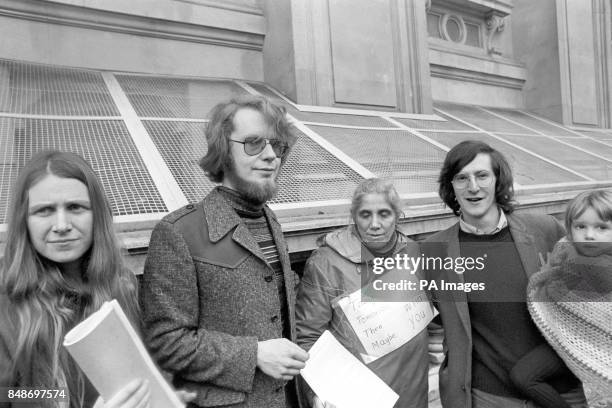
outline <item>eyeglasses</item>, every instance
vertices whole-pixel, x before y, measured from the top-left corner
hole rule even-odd
[[[470,183],[471,178],[474,177],[475,181],[478,186],[482,188],[489,187],[493,180],[493,175],[488,172],[480,172],[474,175],[462,174],[458,174],[453,178],[452,182],[456,189],[463,189],[467,188]]]
[[[244,141],[241,141],[230,139],[230,141],[238,143],[243,144],[245,153],[250,156],[254,156],[261,153],[265,148],[268,143],[271,146],[273,151],[278,158],[283,158],[287,154],[289,146],[285,143],[278,139],[269,139],[259,136],[255,136],[251,137],[247,137]]]

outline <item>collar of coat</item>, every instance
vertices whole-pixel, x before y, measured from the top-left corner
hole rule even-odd
[[[525,238],[531,237],[531,234],[524,220],[520,217],[518,217],[512,214],[505,214],[505,222],[509,227],[514,241],[520,241]],[[461,228],[460,222],[457,222],[447,230],[448,236],[453,237],[458,236],[459,231]],[[489,234],[482,234],[485,235],[491,235]]]
[[[497,224],[493,229],[486,232],[484,230],[480,229],[475,226],[468,223],[463,219],[463,215],[459,217],[459,221],[460,229],[465,232],[476,235],[490,235],[495,234],[499,232],[508,225],[507,218],[503,210],[499,207],[499,218]]]
[[[214,243],[219,241],[238,225],[243,221],[233,208],[230,202],[217,191],[216,187],[204,198],[203,203],[204,211],[208,227],[209,239]],[[274,230],[277,223],[274,213],[268,206],[264,205],[263,209],[266,217],[270,223],[270,227]]]
[[[321,236],[317,240],[318,246],[327,245],[347,260],[357,264],[369,261],[374,257],[363,244],[358,234],[354,225],[347,226],[349,227],[339,229]],[[398,239],[393,253],[397,253],[406,246],[408,242],[413,242],[397,229]]]

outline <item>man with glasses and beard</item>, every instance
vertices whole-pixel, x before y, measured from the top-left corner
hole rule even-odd
[[[213,107],[205,134],[209,150],[199,163],[210,181],[220,183],[201,202],[183,207],[166,216],[155,228],[152,234],[143,277],[142,300],[145,339],[158,364],[172,375],[174,386],[198,392],[190,406],[210,407],[215,406],[289,408],[298,407],[295,378],[309,355],[295,344],[294,291],[298,278],[291,269],[287,248],[278,222],[266,203],[276,194],[278,174],[295,140],[293,126],[287,121],[284,110],[261,98],[247,95]]]

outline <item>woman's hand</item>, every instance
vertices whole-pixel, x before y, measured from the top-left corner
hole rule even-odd
[[[328,402],[323,402],[319,397],[315,395],[312,402],[313,408],[334,408],[336,407],[332,404]]]
[[[144,408],[150,406],[150,389],[148,381],[145,381],[141,379],[135,379],[129,383],[114,395],[109,401],[104,404],[104,408]]]

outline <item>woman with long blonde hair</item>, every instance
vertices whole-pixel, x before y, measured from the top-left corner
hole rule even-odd
[[[51,389],[65,388],[69,397],[65,400],[37,400],[31,406],[66,407],[92,407],[98,394],[62,346],[64,335],[74,326],[99,308],[106,301],[116,298],[136,328],[138,325],[137,285],[133,274],[124,266],[113,228],[111,208],[93,170],[85,160],[76,154],[47,150],[34,156],[21,171],[14,188],[12,201],[8,215],[8,230],[3,260],[0,265],[0,387],[29,387]],[[139,407],[148,405],[149,389],[145,382],[137,380],[129,384],[104,406],[109,407]],[[0,407],[6,406],[0,398]]]

